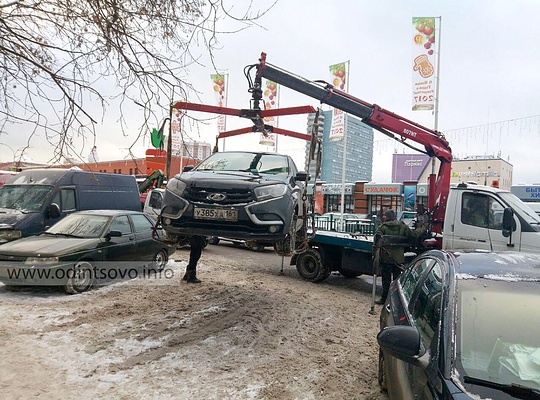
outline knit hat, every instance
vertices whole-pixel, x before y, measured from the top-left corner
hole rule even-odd
[[[384,211],[383,215],[387,217],[390,220],[396,220],[396,216],[395,211],[391,209],[388,209]]]

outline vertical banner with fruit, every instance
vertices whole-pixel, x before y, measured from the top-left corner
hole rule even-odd
[[[226,107],[226,75],[218,74],[212,74],[211,77],[216,100],[216,105],[220,107]],[[225,115],[219,115],[217,122],[218,133],[224,132],[226,129],[226,119]]]
[[[265,110],[269,110],[273,109],[278,108],[278,84],[267,79],[263,86],[263,94],[264,106]],[[268,132],[266,133],[261,133],[260,138],[260,144],[268,146],[275,146],[276,142],[276,138],[274,133]],[[263,118],[265,125],[277,126],[277,117],[271,116]]]
[[[413,41],[413,61],[412,65],[413,79],[413,101],[412,110],[434,110],[436,83],[435,76],[437,72],[436,69],[436,56],[435,58],[437,40],[436,35],[436,18],[432,17],[413,17],[412,20],[413,33],[412,37]]]
[[[171,134],[172,154],[178,156],[182,155],[183,150],[182,137],[182,131],[181,133],[182,125],[181,123],[182,119],[182,110],[172,109],[170,122],[171,126]]]
[[[344,136],[345,132],[345,116],[343,111],[336,108],[334,108],[333,111],[331,128],[330,129],[329,140],[332,141],[342,140]],[[345,89],[347,84],[347,70],[346,63],[345,62],[333,65],[328,68],[332,74],[332,83],[335,88],[346,91]]]

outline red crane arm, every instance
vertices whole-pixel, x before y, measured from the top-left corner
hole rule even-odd
[[[428,207],[432,214],[433,232],[442,233],[442,227],[450,183],[452,154],[449,144],[441,133],[423,126],[373,104],[366,102],[337,89],[324,81],[311,81],[281,69],[266,62],[266,54],[262,52],[259,64],[253,65],[257,70],[255,82],[260,84],[261,79],[265,78],[320,101],[333,107],[360,118],[368,125],[390,137],[404,144],[439,160],[440,164],[438,175],[432,174],[429,179]],[[409,141],[422,145],[424,149],[419,149],[411,145]]]

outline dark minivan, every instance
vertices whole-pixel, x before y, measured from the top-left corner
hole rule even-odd
[[[84,210],[109,209],[128,210],[140,211],[139,191],[135,176],[127,175],[88,172],[75,168],[67,169],[52,169],[37,169],[22,171],[8,181],[4,186],[0,187],[0,244],[23,237],[39,234],[69,213]]]

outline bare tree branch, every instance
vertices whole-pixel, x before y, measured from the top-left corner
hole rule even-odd
[[[256,20],[274,6],[258,11],[251,1],[242,10],[237,6],[227,6],[224,0],[17,0],[4,2],[0,1],[0,136],[7,133],[7,126],[32,126],[27,143],[29,148],[34,135],[43,135],[55,148],[51,161],[57,161],[74,152],[73,143],[75,138],[82,139],[92,147],[95,145],[95,127],[102,120],[111,101],[118,102],[120,110],[118,124],[120,133],[127,136],[126,107],[137,103],[144,111],[136,141],[141,140],[152,124],[159,120],[174,95],[183,100],[197,94],[187,78],[187,68],[200,62],[202,56],[200,48],[204,48],[216,70],[213,53],[219,44],[217,36],[236,32],[256,24]],[[237,24],[236,29],[225,32],[218,29],[221,23],[227,21]],[[128,149],[131,155],[135,142]]]

